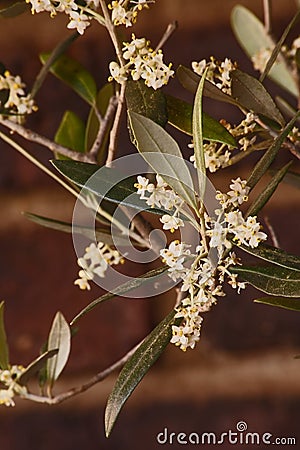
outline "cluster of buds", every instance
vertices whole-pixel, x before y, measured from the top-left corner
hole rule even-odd
[[[171,63],[167,66],[163,61],[163,54],[161,50],[155,51],[149,47],[149,42],[144,38],[136,38],[132,34],[132,41],[128,43],[124,43],[123,52],[123,57],[125,61],[129,61],[125,65],[121,66],[116,62],[111,62],[109,66],[111,75],[110,80],[114,79],[116,81],[120,84],[127,80],[130,74],[134,82],[142,78],[147,86],[156,90],[168,83],[170,77],[174,75],[174,71],[171,68]]]
[[[79,278],[75,280],[74,284],[79,286],[80,289],[85,290],[90,290],[91,288],[89,281],[93,280],[97,276],[101,278],[105,277],[105,273],[108,267],[112,265],[116,265],[124,263],[124,260],[117,250],[113,250],[109,245],[99,242],[98,244],[92,243],[86,248],[84,256],[77,259],[78,265],[82,268],[79,272]]]
[[[208,311],[217,302],[217,298],[225,295],[223,288],[225,281],[239,292],[246,284],[237,280],[237,275],[230,272],[229,268],[240,263],[237,258],[231,251],[233,241],[253,248],[258,246],[260,242],[266,239],[267,235],[261,231],[261,226],[256,217],[249,216],[245,220],[239,206],[248,200],[249,188],[245,180],[238,178],[231,181],[230,190],[226,193],[217,192],[216,197],[221,208],[214,210],[214,218],[205,214],[205,232],[200,243],[192,254],[189,245],[176,239],[159,252],[164,264],[168,265],[168,274],[174,282],[181,282],[181,291],[187,293],[186,297],[177,308],[175,318],[181,319],[181,323],[172,327],[173,334],[171,342],[180,347],[184,351],[188,348],[193,348],[199,339],[202,320],[201,314]],[[156,178],[157,182],[156,186],[145,177],[138,176],[138,181],[135,185],[140,198],[146,200],[148,205],[160,207],[172,207],[178,210],[183,206],[180,199],[167,185],[158,174]],[[214,263],[211,254],[215,254],[217,249],[218,259]],[[164,224],[163,228],[167,230],[163,216],[160,220]],[[170,203],[170,197],[174,199]]]
[[[202,76],[206,69],[207,69],[206,79],[215,85],[225,93],[230,94],[231,92],[231,85],[230,72],[236,69],[236,64],[226,57],[224,61],[218,62],[214,57],[211,57],[209,62],[205,58],[198,62],[192,61],[192,68],[197,75]]]
[[[21,80],[20,76],[13,76],[10,72],[6,70],[0,77],[0,90],[4,93],[8,93],[3,104],[0,104],[1,110],[2,115],[9,115],[10,120],[21,123],[24,119],[24,115],[31,113],[37,109],[32,98],[25,93],[24,89],[25,85]]]
[[[128,27],[132,26],[136,21],[137,16],[138,12],[144,8],[148,8],[148,4],[155,1],[141,0],[134,1],[122,0],[116,1],[112,1],[112,3],[107,6],[112,10],[111,17],[112,22],[115,26],[124,25]]]
[[[4,370],[0,370],[0,382],[6,389],[0,389],[0,404],[7,406],[16,406],[13,399],[15,395],[26,395],[27,391],[26,387],[19,384],[17,380],[21,376],[25,369],[23,366],[14,365],[9,368]]]

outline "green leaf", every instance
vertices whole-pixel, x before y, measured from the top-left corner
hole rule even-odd
[[[257,215],[257,214],[264,206],[269,200],[277,188],[280,183],[283,179],[292,163],[292,161],[283,167],[273,176],[271,180],[262,192],[258,196],[247,211],[246,217],[251,216]]]
[[[202,99],[204,84],[207,72],[207,68],[200,80],[200,82],[195,95],[193,110],[192,126],[193,132],[193,140],[194,146],[195,162],[197,170],[199,186],[199,192],[201,200],[203,199],[205,190],[206,172],[203,141],[202,104]]]
[[[167,120],[166,100],[164,95],[160,89],[156,90],[145,85],[144,80],[140,80],[136,81],[128,80],[126,84],[126,91],[125,93],[127,105],[128,110],[133,111],[141,115],[150,119],[163,127],[165,127]]]
[[[276,122],[281,125],[284,125],[284,119],[270,95],[261,83],[255,78],[237,69],[231,72],[231,86],[232,96],[243,106],[249,110],[251,110],[256,114],[262,115]]]
[[[86,130],[85,141],[85,150],[88,151],[91,149],[94,143],[97,136],[100,124],[97,115],[95,111],[95,107],[96,107],[103,118],[104,118],[111,98],[114,94],[114,83],[107,83],[98,91],[96,101],[96,106],[91,109],[88,117]],[[98,162],[101,166],[103,164],[106,158],[106,153],[108,140],[112,125],[113,125],[113,117],[109,123],[107,127],[106,132],[98,152]]]
[[[192,127],[193,105],[185,101],[169,95],[165,95],[167,101],[168,121],[172,126],[189,135],[192,136]],[[203,111],[202,115],[203,121],[203,137],[205,140],[223,143],[229,146],[236,147],[236,142],[233,136],[228,132],[226,128],[221,125],[220,122],[211,117]]]
[[[55,317],[49,334],[47,347],[48,351],[55,349],[58,349],[58,353],[47,361],[47,381],[49,382],[49,386],[52,387],[54,382],[58,378],[65,366],[69,357],[71,346],[71,331],[69,326],[67,322],[61,312],[57,312]]]
[[[56,133],[54,139],[56,143],[75,151],[84,153],[85,149],[84,141],[85,137],[85,124],[74,112],[70,111],[66,111],[63,116],[62,120]],[[56,159],[70,159],[62,155],[56,154]]]
[[[123,368],[109,397],[105,412],[105,424],[106,436],[108,437],[123,406],[136,387],[158,358],[165,349],[171,338],[172,334],[171,326],[174,321],[175,311],[172,311],[145,339],[132,356],[127,362]]]
[[[28,2],[22,1],[20,2],[16,2],[11,5],[4,8],[0,10],[0,18],[10,18],[15,17],[22,14],[26,11],[29,11],[29,7],[27,3]]]
[[[57,354],[58,353],[58,349],[52,349],[54,350],[47,351],[42,354],[26,367],[25,371],[18,377],[16,381],[20,384],[22,385],[26,385],[28,383],[29,379],[36,375],[45,365],[49,358],[51,358]]]
[[[300,110],[291,120],[285,127],[283,130],[274,141],[270,147],[263,155],[257,163],[247,181],[247,185],[252,189],[258,182],[266,172],[276,156],[282,145],[284,141],[293,127],[296,121],[300,115]]]
[[[90,73],[77,61],[70,57],[66,55],[62,55],[51,65],[50,72],[54,74],[58,78],[64,82],[70,87],[90,105],[94,105],[96,100],[97,90],[96,83],[94,79]],[[40,56],[41,61],[44,65],[50,57],[50,53],[42,53]]]
[[[260,51],[266,49],[273,50],[275,45],[272,39],[267,33],[263,24],[255,15],[246,8],[238,4],[232,11],[231,20],[232,27],[237,40],[250,59]],[[298,98],[298,87],[283,58],[274,63],[269,73],[269,77],[283,88]]]
[[[87,305],[84,309],[79,312],[71,322],[71,327],[81,318],[98,305],[117,296],[122,296],[123,294],[128,292],[139,287],[143,284],[150,281],[153,283],[157,280],[157,278],[167,270],[168,266],[164,266],[159,268],[151,270],[146,273],[123,284],[114,289],[113,292],[109,292],[103,295]]]
[[[271,297],[261,297],[263,298],[255,299],[254,302],[256,303],[267,304],[265,305],[275,306],[295,311],[300,311],[300,298],[294,299],[296,298],[291,298]]]
[[[283,45],[289,33],[299,19],[300,13],[300,9],[295,16],[292,19],[288,25],[285,29],[281,37],[274,48],[270,57],[263,72],[260,77],[260,81],[262,82],[269,73],[275,62],[276,62],[277,58],[281,51]]]
[[[34,98],[41,87],[51,67],[55,62],[70,46],[80,35],[76,32],[69,36],[64,40],[57,45],[49,55],[45,63],[40,70],[35,80],[30,94],[31,98]]]
[[[98,228],[94,229],[89,227],[81,226],[49,218],[26,212],[24,215],[30,220],[38,224],[46,227],[52,229],[68,233],[80,234],[92,240],[97,239],[97,241],[102,242],[106,244],[111,246],[120,245],[128,245],[128,240],[123,237],[118,232],[114,231],[114,235],[113,239],[109,230],[109,229],[102,228]]]
[[[194,94],[196,93],[200,80],[199,76],[187,67],[180,65],[176,71],[176,75],[179,81],[183,87]],[[214,100],[223,102],[231,104],[240,107],[239,103],[235,99],[221,91],[219,88],[212,83],[206,79],[204,86],[203,95]]]
[[[4,370],[9,368],[9,353],[5,328],[4,319],[4,302],[3,300],[0,304],[0,370]]]
[[[300,297],[300,272],[275,265],[270,265],[268,266],[263,266],[259,267],[253,266],[248,266],[234,267],[230,269],[231,272],[240,275],[243,280],[249,283],[258,289],[270,295],[288,297]]]
[[[130,125],[135,141],[135,145],[144,158],[156,173],[160,174],[168,184],[184,201],[195,209],[197,209],[197,204],[192,181],[191,175],[176,141],[160,126],[151,120],[132,111],[128,111]]]
[[[293,255],[288,253],[283,250],[269,245],[264,243],[260,243],[258,247],[254,248],[242,245],[238,246],[245,252],[261,259],[283,267],[297,271],[300,271],[300,256]]]
[[[73,161],[51,161],[55,168],[67,178],[78,186],[83,188],[111,202],[124,205],[141,211],[145,211],[157,214],[165,214],[167,210],[149,207],[144,200],[142,200],[136,192],[134,185],[136,182],[136,177],[130,177],[123,179],[123,175],[119,173],[116,169],[103,166],[104,167],[99,167],[98,165]],[[94,177],[86,184],[91,176]]]

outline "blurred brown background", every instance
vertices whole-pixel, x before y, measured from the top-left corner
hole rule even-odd
[[[251,301],[257,294],[250,288],[238,297],[231,292],[205,317],[202,339],[195,351],[184,354],[171,346],[147,376],[124,408],[111,438],[105,441],[103,430],[103,413],[106,400],[115,379],[114,375],[87,393],[58,407],[51,408],[18,400],[14,409],[1,408],[0,450],[76,450],[83,447],[89,449],[154,449],[160,447],[156,442],[156,435],[165,427],[174,432],[216,432],[234,430],[237,421],[246,420],[250,431],[271,433],[275,436],[299,436],[299,360],[293,359],[300,351],[299,314],[255,304]],[[72,285],[78,271],[71,236],[39,227],[26,220],[20,212],[26,211],[70,221],[74,202],[70,195],[4,143],[0,143],[0,197],[2,218],[0,222],[0,275],[1,297],[6,303],[6,321],[12,363],[28,364],[37,354],[46,337],[56,310],[61,310],[69,320],[87,303],[101,294],[100,288],[94,287],[90,293],[82,292]],[[117,359],[151,330],[170,308],[173,300],[171,294],[154,299],[138,300],[115,299],[97,309],[80,323],[80,333],[74,339],[70,363],[58,385],[58,392],[85,380]],[[142,13],[135,31],[137,36],[146,35],[153,43],[157,42],[170,21],[177,19],[180,27],[165,47],[166,60],[172,60],[175,66],[214,55],[219,59],[228,56],[239,62],[241,69],[248,70],[250,65],[234,39],[229,23],[231,9],[237,2],[233,0],[157,0],[157,5]],[[68,34],[64,16],[51,19],[46,14],[25,15],[9,20],[0,20],[0,59],[13,74],[20,73],[29,87],[40,67],[38,53],[50,50]],[[37,98],[40,110],[27,124],[45,136],[53,137],[65,109],[72,109],[86,119],[88,110],[82,101],[50,75]],[[281,246],[288,251],[299,253],[298,230],[300,226],[298,191],[284,185],[282,190],[274,196],[266,212],[280,239]],[[113,55],[105,31],[95,24],[73,46],[70,52],[92,72],[100,88],[107,78],[107,63]],[[295,10],[295,0],[277,0],[273,2],[274,29],[280,35]],[[25,147],[47,164],[52,155],[47,150],[24,142]],[[241,174],[235,168],[214,178],[219,188],[227,185],[231,178]],[[207,105],[216,119],[228,114],[235,119],[235,112],[222,110],[219,105]],[[262,17],[261,0],[239,1]],[[170,88],[180,95],[185,95],[174,81]],[[132,151],[127,143],[122,152]],[[241,170],[246,173],[249,168],[246,163]]]

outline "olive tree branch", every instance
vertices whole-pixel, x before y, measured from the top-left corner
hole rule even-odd
[[[32,142],[37,143],[47,148],[54,153],[59,153],[74,160],[91,163],[95,163],[95,158],[88,153],[81,153],[60,145],[49,139],[8,119],[0,119],[0,123],[7,128],[12,132],[16,133],[28,141]]]
[[[28,393],[19,396],[22,398],[36,402],[41,403],[52,405],[62,403],[70,398],[82,393],[86,391],[98,383],[102,381],[115,371],[121,368],[130,358],[141,344],[143,342],[142,340],[139,344],[134,347],[128,352],[120,359],[110,366],[102,371],[98,373],[85,383],[79,386],[73,388],[63,393],[57,395],[53,397],[42,396],[34,394]]]
[[[110,122],[112,119],[116,111],[117,105],[117,97],[113,96],[110,100],[104,117],[100,119],[98,116],[98,118],[100,123],[97,135],[95,140],[88,154],[92,159],[93,157],[96,161],[97,159],[98,153],[104,138]]]
[[[122,83],[120,91],[117,97],[118,102],[116,111],[113,125],[110,134],[109,146],[108,151],[106,162],[106,166],[110,166],[114,158],[116,151],[118,135],[119,130],[120,126],[121,118],[124,106],[125,98],[125,93],[126,85],[125,83],[126,82]]]
[[[271,33],[271,0],[263,0],[264,19],[264,23],[266,32],[269,34]]]

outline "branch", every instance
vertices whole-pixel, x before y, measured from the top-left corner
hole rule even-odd
[[[113,125],[110,134],[110,138],[107,158],[106,161],[106,166],[110,166],[114,158],[116,150],[118,134],[119,129],[120,125],[121,115],[122,115],[125,97],[125,93],[126,85],[124,82],[121,86],[120,92],[118,96],[118,104],[117,108]]]
[[[104,117],[101,121],[99,120],[100,123],[98,133],[92,147],[88,153],[89,156],[94,159],[97,160],[97,156],[101,145],[105,136],[105,134],[109,126],[109,124],[116,110],[117,106],[117,100],[116,96],[114,96],[110,98],[109,104]]]
[[[271,0],[263,0],[264,18],[265,28],[266,32],[270,35],[271,31]]]
[[[38,395],[28,393],[19,397],[29,400],[36,402],[41,403],[52,405],[61,403],[66,400],[77,395],[82,393],[86,391],[109,376],[113,372],[121,368],[130,358],[141,344],[143,342],[142,340],[139,344],[134,347],[120,359],[110,366],[102,371],[98,373],[88,381],[80,386],[75,387],[65,392],[53,397],[40,396]]]
[[[66,147],[60,145],[45,137],[40,135],[37,133],[18,124],[7,119],[0,119],[0,123],[7,128],[21,136],[27,140],[31,142],[37,143],[47,148],[54,153],[59,153],[74,160],[84,162],[95,163],[95,159],[88,154],[80,153],[72,150]]]
[[[173,21],[168,25],[166,30],[158,44],[155,49],[156,52],[163,47],[163,46],[171,36],[174,32],[177,29],[178,25],[177,21]]]

